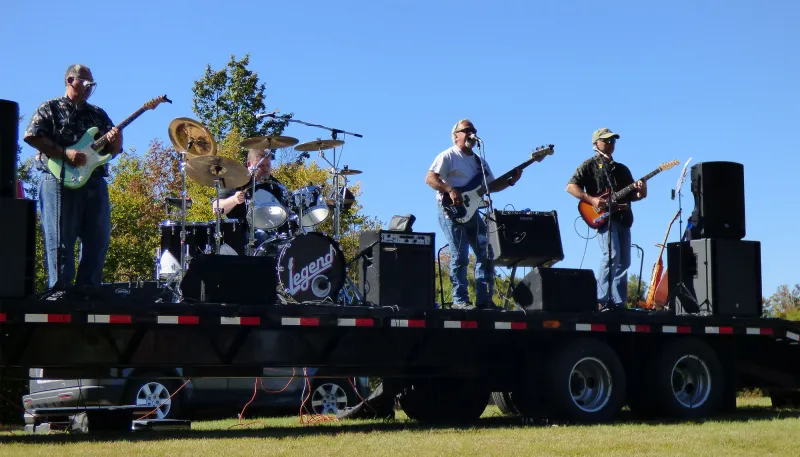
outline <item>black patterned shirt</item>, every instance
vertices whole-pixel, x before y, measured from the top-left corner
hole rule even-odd
[[[608,182],[605,172],[601,169],[599,165],[602,159],[596,155],[580,164],[567,184],[575,184],[591,196],[598,196],[608,189]],[[603,161],[607,167],[614,191],[618,191],[634,182],[631,172],[626,166],[613,160],[609,161]],[[629,206],[627,210],[618,211],[612,214],[611,219],[619,222],[628,227],[632,226],[634,219],[632,211]],[[631,194],[623,200],[616,203],[622,203],[630,201]]]
[[[73,109],[75,105],[67,96],[61,97],[43,102],[33,114],[23,138],[27,142],[30,137],[48,137],[64,148],[68,148],[78,142],[86,131],[93,126],[97,127],[99,131],[97,138],[111,130],[115,126],[105,111],[98,107],[85,102],[79,104],[77,109]],[[49,172],[46,167],[47,157],[42,154],[37,154],[36,167],[42,171]],[[103,176],[108,176],[107,165],[96,169],[93,174],[99,174]]]

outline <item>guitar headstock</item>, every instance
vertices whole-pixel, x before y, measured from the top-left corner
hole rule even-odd
[[[150,100],[143,105],[144,108],[149,109],[155,109],[158,105],[162,103],[167,102],[171,104],[173,102],[169,99],[168,99],[166,95],[162,95],[162,96],[154,98]]]
[[[554,154],[554,145],[552,144],[546,145],[548,146],[543,145],[536,148],[531,154],[531,159],[538,158],[544,158],[545,156]]]
[[[674,161],[667,162],[660,165],[659,168],[661,171],[665,171],[670,169],[679,164],[680,162],[677,160],[672,160]]]

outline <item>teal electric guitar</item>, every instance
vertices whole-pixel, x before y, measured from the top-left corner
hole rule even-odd
[[[87,161],[81,166],[77,166],[67,163],[63,170],[64,188],[75,189],[82,187],[88,180],[92,173],[97,167],[105,165],[112,159],[112,154],[101,154],[108,142],[106,134],[96,139],[99,129],[95,126],[87,130],[79,141],[65,149],[74,149],[84,153]],[[153,109],[163,102],[173,103],[164,95],[147,102],[134,113],[116,126],[120,131],[148,109]],[[57,180],[61,180],[63,159],[49,158],[47,165],[49,170]]]

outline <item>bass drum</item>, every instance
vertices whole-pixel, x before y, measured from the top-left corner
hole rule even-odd
[[[313,232],[299,235],[288,241],[279,248],[278,265],[278,277],[281,288],[299,302],[311,302],[324,300],[328,298],[335,299],[345,280],[345,262],[344,255],[336,242],[331,238],[320,233]]]

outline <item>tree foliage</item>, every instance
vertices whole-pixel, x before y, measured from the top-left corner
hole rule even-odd
[[[778,290],[763,302],[764,307],[763,314],[770,317],[775,317],[792,320],[800,320],[800,284],[796,284],[791,288],[787,285],[781,285],[776,289]]]
[[[635,274],[630,274],[629,277],[627,287],[627,307],[637,307],[639,302],[644,301],[647,294],[648,284],[641,280],[639,276]]]
[[[193,84],[193,112],[198,116],[198,120],[206,126],[217,141],[221,141],[234,131],[238,131],[242,138],[258,136],[281,135],[293,114],[278,115],[274,118],[256,119],[256,115],[265,111],[265,84],[260,82],[257,74],[247,68],[251,57],[247,54],[238,61],[232,54],[229,61],[221,70],[214,70],[208,65],[202,78]],[[246,150],[241,150],[236,157],[242,161],[246,159]]]
[[[450,261],[451,257],[448,249],[443,249],[440,254],[436,253],[435,278],[435,300],[440,306],[445,305],[450,306],[453,301],[453,292],[452,283],[450,279]],[[494,292],[492,299],[495,304],[509,310],[516,309],[512,299],[505,300],[505,295],[508,290],[510,279],[499,274],[496,268],[494,272],[495,278]],[[475,283],[474,279],[475,263],[476,259],[474,255],[470,252],[467,273],[469,299],[474,304],[476,303],[475,294]],[[520,281],[521,276],[514,279]]]

